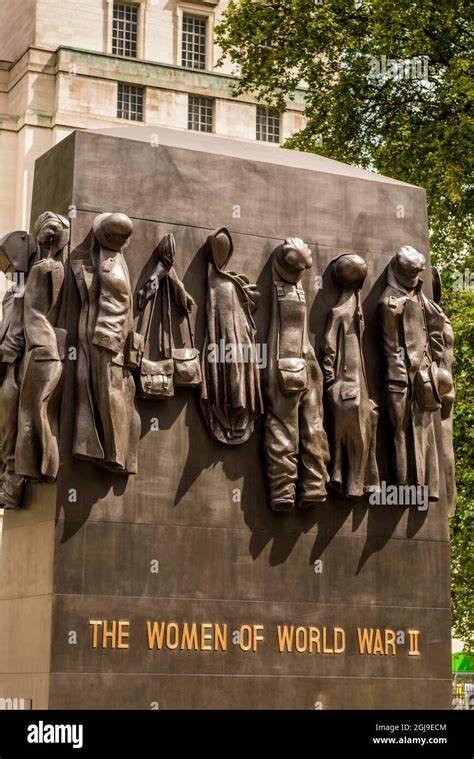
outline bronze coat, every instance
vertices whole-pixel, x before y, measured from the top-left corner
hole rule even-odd
[[[55,482],[59,467],[58,429],[65,343],[65,330],[58,325],[65,273],[63,261],[52,258],[43,258],[32,266],[25,286],[24,305],[25,356],[19,404],[18,433],[15,457],[15,469],[17,474],[42,482]]]
[[[122,253],[101,249],[94,243],[95,251],[76,251],[71,257],[71,268],[80,294],[81,308],[79,319],[75,390],[76,411],[73,444],[73,454],[119,472],[136,473],[138,445],[140,432],[140,418],[136,407],[135,384],[131,371],[124,363],[124,348],[128,333],[133,329],[132,314],[132,295],[128,268]]]
[[[224,265],[220,265],[214,255],[215,236],[211,236],[209,243],[208,275],[206,311],[207,315],[207,329],[201,358],[202,366],[201,406],[209,431],[218,441],[228,444],[239,444],[245,442],[253,431],[256,419],[261,415],[263,408],[255,342],[256,330],[252,314],[256,307],[253,289],[244,276],[223,270],[232,254],[232,246]],[[226,361],[224,353],[228,347],[236,346],[233,360]],[[216,361],[208,360],[214,348]]]
[[[375,452],[378,411],[376,404],[369,397],[362,346],[364,323],[358,293],[346,289],[341,295],[337,304],[330,313],[322,347],[323,355],[323,370],[331,427],[331,450],[330,483],[335,489],[352,497],[357,497],[380,486]]]
[[[325,501],[328,477],[326,465],[329,459],[327,436],[323,426],[323,389],[322,374],[309,339],[307,328],[307,310],[304,290],[301,282],[291,283],[283,280],[273,265],[272,307],[270,327],[268,338],[268,364],[265,374],[265,400],[266,406],[264,444],[272,508],[276,510],[291,509],[297,499],[298,505],[306,507],[317,501]],[[306,366],[306,386],[301,391],[285,392],[282,387],[278,364],[278,359],[303,359]]]
[[[22,504],[25,482],[24,478],[15,473],[15,453],[18,430],[18,418],[21,380],[23,372],[24,341],[23,320],[23,310],[24,304],[23,295],[18,295],[13,287],[6,294],[2,304],[2,313],[3,319],[0,328],[0,353],[2,358],[4,379],[1,389],[1,418],[3,477],[2,490],[0,502],[6,503],[6,507],[19,508]]]
[[[383,335],[383,347],[386,363],[386,388],[390,419],[394,428],[395,458],[395,473],[398,484],[412,484],[420,486],[427,486],[430,500],[439,500],[439,467],[432,412],[420,410],[415,400],[413,382],[422,361],[427,361],[423,357],[428,341],[433,360],[438,364],[443,354],[443,340],[440,324],[430,320],[427,330],[423,313],[429,321],[429,301],[421,290],[422,280],[412,292],[403,287],[397,280],[390,266],[386,286],[379,302],[379,313],[381,318]]]

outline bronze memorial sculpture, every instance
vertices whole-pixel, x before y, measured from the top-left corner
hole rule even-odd
[[[298,506],[303,508],[325,499],[328,476],[326,467],[329,457],[327,437],[323,425],[322,374],[308,337],[306,300],[301,280],[305,270],[312,266],[311,251],[301,239],[289,238],[273,254],[273,281],[271,323],[268,337],[269,355],[265,381],[265,393],[266,409],[264,442],[272,509],[279,511],[288,511],[294,507],[296,495]]]
[[[35,224],[33,233],[36,240],[38,259],[30,269],[25,286],[24,309],[25,356],[19,403],[18,430],[15,458],[15,473],[35,481],[49,483],[55,481],[59,472],[60,454],[58,440],[59,416],[66,343],[66,293],[68,250],[70,234],[70,222],[64,216],[48,211],[39,216]]]
[[[422,291],[421,272],[425,270],[425,257],[411,246],[403,246],[391,260],[387,275],[387,285],[382,294],[379,304],[383,333],[383,347],[386,363],[386,391],[389,416],[394,430],[394,472],[396,484],[411,484],[428,488],[428,499],[434,501],[439,499],[439,467],[432,413],[441,408],[440,389],[438,385],[438,366],[442,364],[444,353],[443,326],[439,319],[434,319],[432,304]]]
[[[244,443],[253,432],[255,422],[263,410],[255,338],[255,324],[253,318],[260,296],[256,288],[245,276],[226,269],[233,252],[233,243],[229,232],[224,226],[209,236],[206,243],[208,258],[207,300],[206,304],[207,326],[201,362],[202,366],[201,406],[207,426],[212,436],[220,442],[232,445]]]
[[[123,253],[133,231],[132,219],[121,213],[102,213],[94,219],[91,249],[87,251],[78,250],[71,257],[71,268],[80,294],[81,306],[78,329],[78,351],[76,371],[76,407],[74,431],[73,453],[76,457],[88,460],[119,473],[135,474],[138,466],[137,456],[141,424],[136,404],[135,384],[132,373],[135,364],[129,361],[129,344],[134,342],[132,295],[129,272]]]
[[[73,455],[122,474],[136,473],[140,428],[134,372],[142,399],[172,398],[175,386],[201,387],[201,406],[210,434],[218,441],[235,446],[248,440],[263,409],[253,316],[261,295],[245,276],[226,270],[234,249],[230,233],[224,226],[206,238],[207,276],[206,332],[202,356],[195,345],[190,315],[194,302],[173,267],[177,247],[172,233],[162,238],[148,261],[149,276],[137,294],[141,332],[134,329],[132,288],[124,253],[134,229],[131,219],[123,213],[102,213],[94,219],[90,248],[78,247],[70,257],[70,267],[80,295],[75,392]],[[332,279],[340,291],[336,305],[331,309],[322,343],[322,373],[308,337],[306,301],[301,278],[312,265],[311,251],[300,238],[288,238],[272,255],[273,281],[268,360],[264,384],[265,406],[264,445],[272,509],[287,512],[297,503],[301,509],[326,498],[326,483],[348,497],[359,497],[380,487],[376,453],[378,407],[370,397],[362,346],[364,326],[359,293],[367,275],[367,264],[359,254],[343,253],[331,261]],[[37,218],[33,236],[19,230],[0,239],[0,266],[21,280],[21,287],[13,287],[4,298],[1,347],[4,380],[2,391],[3,477],[0,500],[8,509],[21,506],[26,480],[54,482],[59,470],[58,421],[65,350],[69,220],[48,210]],[[439,306],[440,292],[439,277],[434,279],[434,300],[429,300],[421,291],[425,257],[413,248],[405,245],[389,263],[386,286],[378,305],[382,323],[388,412],[394,430],[396,483],[427,486],[430,501],[439,498],[439,470],[432,414],[440,408],[449,514],[453,514],[456,492],[452,443],[452,413],[454,390],[452,379],[453,337],[451,324]],[[176,312],[186,319],[189,344],[175,345]],[[322,377],[327,401],[329,446],[323,422]],[[150,360],[150,351],[160,350],[159,358]],[[162,318],[154,320],[158,302]]]
[[[353,254],[342,254],[332,261],[331,267],[333,278],[340,290],[338,302],[329,314],[326,332],[322,343],[324,380],[330,418],[331,435],[330,485],[349,497],[358,497],[379,487],[379,477],[376,456],[376,438],[378,418],[378,407],[369,395],[362,344],[364,322],[359,293],[367,274],[367,264],[361,256]]]
[[[18,430],[18,415],[25,342],[24,337],[24,286],[29,269],[33,262],[36,251],[36,243],[33,236],[25,231],[15,231],[4,236],[0,241],[0,267],[3,272],[10,274],[13,279],[13,285],[7,290],[2,303],[2,321],[0,333],[0,345],[2,368],[2,412],[1,417],[3,478],[0,490],[0,506],[7,508],[17,508],[21,506],[26,482],[25,478],[15,473],[15,452]]]
[[[429,260],[425,190],[320,156],[201,133],[143,125],[138,128],[73,132],[35,161],[31,234],[20,230],[0,238],[0,268],[16,283],[3,302],[0,349],[2,465],[0,505],[4,505],[0,571],[0,703],[21,700],[31,709],[351,709],[447,709],[452,701],[452,677],[448,515],[454,512],[455,486],[452,440],[453,330],[440,305],[436,280],[432,297]]]

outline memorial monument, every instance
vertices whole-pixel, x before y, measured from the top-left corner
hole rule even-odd
[[[438,280],[433,294],[424,190],[315,155],[207,135],[144,127],[73,133],[36,161],[30,232],[18,229],[0,240],[0,268],[22,284],[5,298],[1,334],[4,527],[0,581],[0,698],[26,698],[34,708],[116,709],[237,708],[262,709],[449,708],[451,699],[449,530],[455,495],[452,443],[452,328],[439,306]]]

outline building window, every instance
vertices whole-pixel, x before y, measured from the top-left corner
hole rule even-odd
[[[256,121],[256,140],[278,143],[280,142],[280,114],[278,111],[266,108],[261,106],[257,106]]]
[[[206,132],[212,132],[213,126],[213,100],[209,98],[193,96],[190,95],[188,101],[188,129]]]
[[[206,27],[207,19],[203,17],[195,16],[187,14],[183,14],[182,31],[182,66],[189,68],[200,69],[205,69],[206,65]]]
[[[113,7],[112,32],[112,54],[127,57],[137,57],[138,14],[139,10],[138,5],[128,3],[114,2]]]
[[[117,108],[117,118],[126,119],[134,121],[143,121],[144,88],[139,86],[133,86],[119,83],[118,87]]]

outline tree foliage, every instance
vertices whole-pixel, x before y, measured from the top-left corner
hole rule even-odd
[[[432,251],[439,266],[462,259],[472,235],[472,181],[469,177],[470,155],[473,127],[470,111],[472,84],[469,73],[472,44],[472,5],[465,0],[232,0],[216,33],[222,49],[238,66],[240,79],[235,92],[254,91],[264,103],[283,111],[301,83],[305,83],[306,127],[290,139],[285,146],[318,153],[382,173],[426,188],[428,196]]]
[[[239,79],[235,87],[236,94],[253,91],[262,102],[283,111],[304,83],[306,127],[286,142],[285,147],[314,152],[427,188],[432,257],[442,270],[444,283],[451,281],[454,271],[468,265],[472,231],[472,81],[468,72],[472,57],[472,4],[463,0],[232,0],[216,33],[224,54],[238,65]],[[454,416],[454,431],[457,466],[458,499],[456,516],[451,522],[453,589],[453,622],[455,634],[474,648],[473,569],[472,530],[474,507],[472,452],[474,430],[472,369],[474,356],[473,347],[474,292],[468,290],[445,293],[443,306],[452,319],[456,339],[454,372],[457,394]]]
[[[456,340],[453,372],[456,389],[456,400],[454,408],[454,441],[456,464],[456,479],[458,492],[455,517],[450,521],[451,535],[452,600],[452,611],[453,627],[456,637],[464,641],[467,650],[474,651],[474,561],[473,538],[474,512],[474,482],[473,459],[474,431],[474,384],[472,376],[474,361],[474,293],[468,289],[458,292],[445,292],[442,305],[451,320]]]

